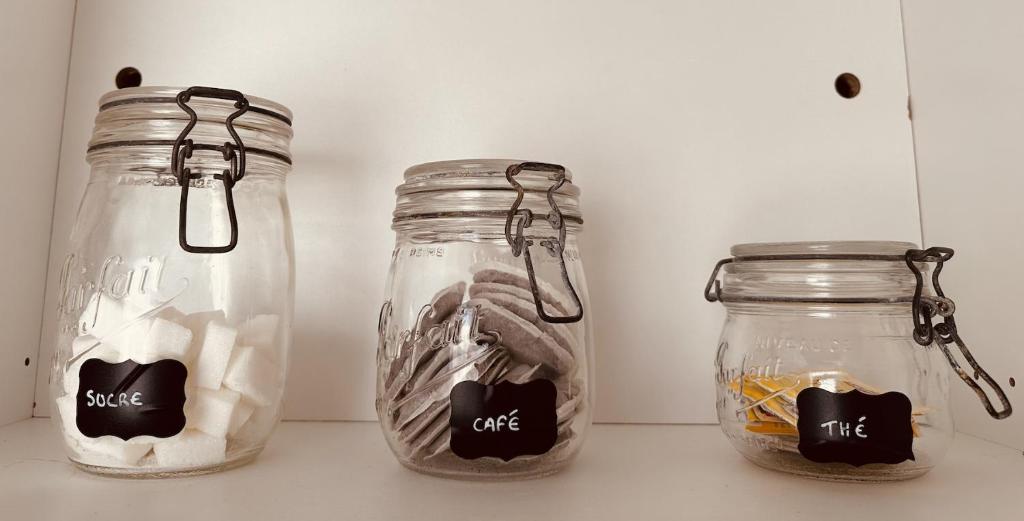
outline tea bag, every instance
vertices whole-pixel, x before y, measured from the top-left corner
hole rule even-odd
[[[798,424],[797,395],[806,388],[813,387],[824,389],[836,393],[842,393],[854,390],[873,395],[883,394],[878,389],[866,384],[843,371],[820,371],[801,374],[786,374],[774,376],[745,376],[736,378],[729,383],[729,389],[740,396],[746,431],[756,434],[775,438],[784,437],[796,439],[799,437]],[[917,418],[927,412],[927,408],[915,408],[912,412],[911,425],[914,437],[920,437],[921,433]],[[780,445],[796,453],[796,443],[787,443]]]

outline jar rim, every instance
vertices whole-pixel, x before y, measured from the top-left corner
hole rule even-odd
[[[167,150],[168,168],[172,149],[182,137],[182,130],[189,129],[187,139],[199,150],[221,150],[225,142],[237,141],[239,146],[244,146],[246,153],[263,159],[263,163],[280,163],[286,171],[291,166],[292,113],[287,107],[269,100],[224,89],[211,89],[200,87],[185,88],[160,86],[126,88],[108,92],[100,98],[92,136],[88,144],[87,159],[91,162],[119,154],[131,157]],[[186,103],[194,116],[178,105],[178,95],[189,90],[193,96]],[[239,108],[235,106],[238,94],[248,102],[248,107],[238,116]],[[187,127],[193,117],[195,126]],[[230,126],[238,136],[230,134]]]
[[[416,164],[406,169],[404,176],[407,181],[423,176],[432,176],[440,174],[456,174],[463,175],[477,173],[505,172],[509,165],[527,162],[523,160],[512,159],[478,158],[466,158],[460,159],[435,161]],[[565,172],[566,180],[572,182],[572,172],[566,167]]]
[[[845,240],[847,241],[807,241],[743,243],[733,245],[730,249],[730,254],[734,257],[740,257],[770,255],[892,255],[903,256],[908,250],[919,248],[916,244],[911,242],[899,241]]]
[[[500,190],[515,191],[514,187],[507,181],[506,172],[509,166],[529,162],[522,159],[462,159],[428,162],[415,165],[405,170],[403,183],[396,188],[396,194],[400,196],[415,193],[437,191],[466,190]],[[516,178],[527,192],[546,192],[554,178],[554,173],[523,170]],[[575,197],[580,194],[580,189],[572,183],[573,175],[570,169],[565,168],[565,183],[556,193]]]
[[[159,86],[139,86],[119,89],[107,92],[101,96],[98,103],[100,112],[125,104],[138,104],[176,103],[175,98],[181,92],[188,89],[187,87]],[[265,98],[244,94],[250,105],[250,110],[266,114],[279,120],[291,127],[293,116],[291,110],[281,104]],[[228,100],[212,99],[204,99],[204,102],[217,105],[229,106],[233,103]]]
[[[723,278],[716,298],[727,305],[755,302],[763,304],[798,303],[860,304],[865,303],[909,303],[915,294],[916,278],[906,261],[906,251],[917,248],[914,243],[898,241],[806,241],[798,242],[751,243],[733,245],[731,249],[732,258],[721,261]],[[928,272],[927,266],[917,265],[922,272]]]

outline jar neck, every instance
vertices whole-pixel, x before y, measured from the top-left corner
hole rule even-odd
[[[433,217],[416,217],[394,220],[392,227],[398,234],[399,240],[405,239],[421,242],[472,240],[483,240],[506,241],[505,230],[506,220],[502,218],[461,215],[459,216]],[[557,236],[558,232],[544,220],[535,218],[532,226],[524,230],[525,237],[537,243],[541,240]],[[575,243],[577,234],[582,230],[582,225],[574,220],[566,219],[566,243]]]
[[[903,302],[885,303],[844,303],[834,304],[812,303],[799,303],[727,301],[723,303],[730,315],[744,316],[749,315],[809,317],[828,318],[838,316],[893,317],[906,323],[908,328],[912,328],[913,322],[912,307],[910,303]]]
[[[91,152],[86,156],[92,168],[92,177],[115,175],[151,176],[160,179],[167,178],[176,183],[171,167],[171,150],[165,146],[126,146],[104,149]],[[247,158],[246,174],[240,182],[244,182],[246,178],[270,178],[283,180],[292,166],[274,158],[265,157],[251,153]],[[207,151],[196,151],[186,164],[191,173],[205,176],[221,175],[228,165],[218,153]]]
[[[726,268],[723,280],[723,300],[763,298],[767,301],[806,300],[812,299],[827,300],[831,299],[852,301],[877,299],[904,300],[909,301],[913,297],[917,280],[904,262],[867,261],[768,261],[763,262],[738,262]]]

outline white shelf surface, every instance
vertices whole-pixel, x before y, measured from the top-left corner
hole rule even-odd
[[[463,482],[429,477],[404,469],[391,457],[376,423],[328,422],[285,422],[264,452],[254,464],[222,473],[190,478],[133,481],[91,476],[72,467],[64,457],[57,434],[47,419],[30,419],[0,428],[0,520],[99,519],[107,521],[153,519],[269,519],[295,521],[305,519],[414,520],[632,520],[636,519],[823,520],[1000,519],[1019,519],[1024,505],[1024,457],[1015,450],[960,434],[945,461],[931,473],[912,481],[883,484],[845,484],[814,481],[765,470],[747,462],[731,448],[717,426],[596,425],[578,460],[565,472],[538,480],[501,483]]]

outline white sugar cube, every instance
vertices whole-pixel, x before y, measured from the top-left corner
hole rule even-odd
[[[182,322],[183,325],[190,328],[193,332],[195,340],[202,340],[202,336],[208,322],[217,321],[222,323],[226,322],[225,313],[221,310],[211,310],[209,311],[197,312],[188,314]]]
[[[156,457],[152,450],[149,453],[137,462],[137,467],[157,467]]]
[[[269,314],[261,314],[252,317],[239,326],[238,338],[239,344],[244,345],[252,346],[265,351],[268,356],[274,355],[276,347],[277,332],[280,320],[279,315]]]
[[[192,332],[186,327],[161,318],[154,318],[142,342],[135,345],[131,350],[131,359],[141,364],[146,364],[165,359],[173,359],[186,362],[192,357]]]
[[[281,378],[278,367],[265,359],[253,346],[236,347],[224,377],[224,386],[239,392],[256,405],[265,406],[269,405],[276,401],[279,395]]]
[[[77,394],[80,381],[80,370],[86,359],[84,356],[66,367],[62,374],[63,381],[62,379],[63,388],[67,396],[70,396],[73,400]]]
[[[116,299],[102,293],[96,293],[89,300],[79,318],[79,334],[89,334],[103,341],[107,337],[130,321],[143,315],[146,309],[124,301]]]
[[[195,378],[195,384],[206,389],[216,390],[220,388],[231,357],[237,334],[236,330],[228,326],[218,319],[205,324],[202,335],[202,341],[192,373]]]
[[[155,318],[150,321],[150,325],[141,339],[136,335],[132,336],[131,344],[122,346],[120,351],[129,353],[131,359],[139,363],[151,363],[168,358],[187,362],[191,354],[191,331],[181,325],[162,318]]]
[[[98,438],[90,438],[84,437],[80,439],[80,462],[88,464],[103,466],[134,466],[153,448],[153,444],[146,442],[126,441],[113,436],[103,436]]]
[[[173,306],[168,306],[156,313],[155,317],[188,326],[185,323],[188,319],[186,314]]]
[[[78,320],[79,335],[89,334],[100,338],[121,322],[123,313],[123,304],[119,301],[97,292],[87,301]]]
[[[76,421],[77,399],[72,394],[57,398],[56,403],[65,441],[70,449],[75,453],[77,461],[87,464],[102,466],[133,466],[151,450],[152,444],[147,438],[137,438],[127,441],[111,436],[104,436],[97,438],[90,438],[85,436],[79,431]]]
[[[280,406],[272,407],[259,407],[255,408],[250,417],[233,435],[233,445],[249,448],[263,443],[268,439],[280,417]]]
[[[77,395],[80,379],[79,372],[84,360],[80,359],[70,365],[62,374],[62,387],[65,393],[65,396],[69,396],[73,398]]]
[[[68,443],[77,449],[80,439],[84,437],[78,429],[76,421],[77,401],[75,395],[65,395],[56,399],[57,410],[64,436]]]
[[[134,356],[141,346],[146,344],[153,320],[147,317],[126,320],[118,328],[110,332],[100,340],[105,344],[112,347],[134,359]]]
[[[80,335],[72,340],[71,347],[72,357],[76,357],[86,351],[99,346],[99,341],[91,335]]]
[[[233,437],[237,434],[239,430],[252,416],[255,409],[255,406],[245,400],[241,400],[234,409],[228,429],[228,435]]]
[[[72,363],[66,365],[62,373],[63,383],[63,387],[66,393],[73,396],[77,394],[78,390],[80,375],[80,370],[82,366],[87,360],[94,359],[99,359],[109,363],[116,363],[124,361],[127,357],[116,350],[104,344],[97,344],[93,341],[90,345],[93,346],[80,348],[84,353]],[[75,348],[73,343],[72,349],[74,352]]]
[[[187,429],[177,435],[162,441],[155,443],[153,447],[157,462],[160,467],[166,467],[178,469],[184,469],[216,464],[225,461],[226,442],[224,438],[213,437],[196,430]]]
[[[237,392],[226,389],[215,390],[200,389],[191,399],[190,407],[186,410],[187,428],[199,430],[214,437],[222,438],[226,436],[229,430],[236,409],[242,396]]]

